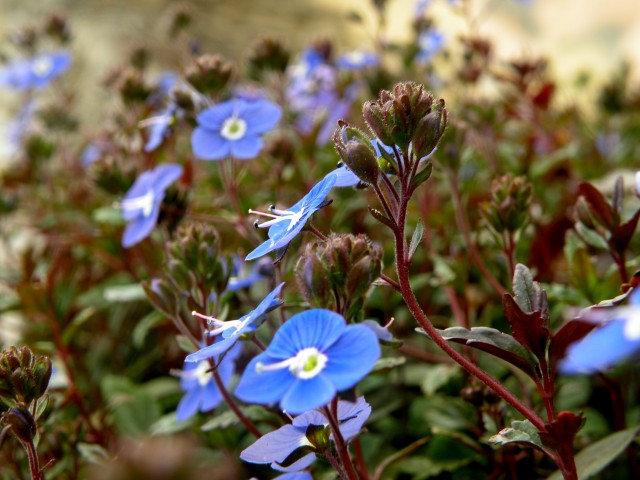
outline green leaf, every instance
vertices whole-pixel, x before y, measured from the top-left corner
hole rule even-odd
[[[149,331],[166,320],[166,316],[161,311],[154,310],[140,320],[135,326],[132,333],[132,341],[134,346],[141,349],[149,332]]]
[[[606,240],[600,235],[595,231],[589,228],[580,222],[576,222],[574,227],[580,238],[588,245],[601,250],[608,250],[608,245]]]
[[[636,437],[640,429],[639,425],[632,428],[614,433],[580,451],[575,458],[578,476],[581,480],[585,480],[590,477],[600,472],[620,454],[624,451],[627,447]],[[546,480],[562,480],[562,475],[560,471],[556,471]]]
[[[515,294],[514,299],[523,312],[527,313],[531,313],[538,310],[537,306],[540,293],[540,288],[537,282],[533,282],[533,276],[529,268],[522,264],[517,264],[515,268],[513,280],[513,290]]]
[[[85,459],[88,463],[101,465],[106,463],[110,460],[108,452],[101,446],[97,444],[83,443],[78,443],[77,446],[78,451],[80,454],[81,458]]]
[[[178,421],[175,411],[161,417],[151,425],[150,430],[151,435],[171,435],[183,431],[191,426],[191,422],[187,421]]]
[[[194,346],[192,341],[187,337],[183,335],[177,335],[176,340],[180,349],[187,353],[191,353],[196,351],[197,350],[196,346]]]
[[[408,255],[409,260],[411,260],[416,250],[420,244],[422,240],[424,232],[424,227],[423,223],[421,219],[419,219],[415,229],[412,236],[409,248]]]
[[[391,369],[406,364],[406,358],[401,356],[397,357],[388,357],[380,358],[374,365],[372,371],[378,371],[387,369]]]
[[[410,188],[412,192],[420,185],[430,178],[433,170],[433,165],[430,161],[423,169],[418,172],[412,180]]]
[[[513,421],[510,427],[504,429],[489,438],[489,443],[502,446],[511,443],[524,443],[538,448],[544,450],[537,428],[528,420],[522,421]]]
[[[137,283],[133,284],[109,287],[105,289],[103,294],[105,299],[110,302],[124,302],[146,300],[147,297],[141,284]]]
[[[394,222],[383,214],[383,213],[376,209],[372,207],[368,207],[369,211],[374,218],[388,227],[393,230],[395,226]]]
[[[201,431],[208,431],[227,428],[230,426],[235,425],[241,422],[232,410],[226,410],[212,418],[201,426]],[[240,410],[244,416],[253,421],[261,421],[275,416],[265,411],[262,407],[255,405],[250,405],[252,406],[240,407]]]
[[[125,223],[120,209],[112,206],[108,206],[106,207],[102,207],[94,210],[92,215],[93,219],[96,223],[117,226],[122,225]]]
[[[442,387],[448,383],[453,379],[460,374],[460,368],[456,365],[439,364],[439,365],[430,366],[430,368],[426,370],[425,374],[420,384],[423,393],[428,397],[433,395]]]

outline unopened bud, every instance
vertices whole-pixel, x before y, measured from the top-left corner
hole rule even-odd
[[[5,413],[2,417],[3,423],[10,427],[10,431],[22,442],[31,443],[37,434],[37,429],[35,421],[28,409],[23,405],[19,404]]]
[[[220,55],[203,55],[196,60],[195,64],[187,70],[186,77],[190,84],[198,91],[205,94],[215,95],[221,92],[228,84],[234,72],[233,64],[225,61]]]

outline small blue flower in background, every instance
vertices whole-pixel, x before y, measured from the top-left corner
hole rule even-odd
[[[316,455],[312,452],[304,456],[291,465],[283,466],[282,463],[296,450],[303,447],[314,448],[305,435],[309,425],[329,427],[329,421],[322,412],[315,410],[310,410],[294,418],[291,423],[265,435],[241,452],[240,458],[249,463],[270,464],[273,469],[281,471],[292,472],[306,468],[315,461]],[[338,401],[337,414],[341,433],[345,441],[349,441],[358,435],[371,412],[371,406],[360,396],[355,403],[344,401]],[[332,433],[329,440],[333,440]]]
[[[250,271],[246,262],[239,256],[233,257],[233,270],[228,282],[226,290],[232,292],[249,287],[261,280],[269,278],[273,276],[273,263],[267,258],[262,258],[253,264]]]
[[[4,124],[3,126],[6,130],[6,144],[4,145],[8,152],[8,155],[13,155],[20,151],[22,147],[22,142],[29,132],[36,109],[36,100],[32,98],[25,102],[14,119]]]
[[[223,397],[214,380],[211,370],[210,361],[204,360],[196,363],[185,361],[183,369],[179,373],[181,389],[185,392],[177,407],[176,414],[178,421],[184,421],[191,417],[199,411],[204,412],[212,410],[222,402]],[[234,371],[235,361],[241,352],[242,344],[237,344],[221,359],[213,358],[222,383],[226,387],[230,384]]]
[[[585,320],[600,323],[606,321],[603,325],[595,329],[581,340],[570,345],[564,358],[559,365],[559,371],[564,374],[587,374],[601,372],[623,361],[640,352],[640,289],[630,295],[631,306],[614,308],[606,310],[592,310],[586,315]]]
[[[99,159],[102,154],[102,150],[97,142],[91,142],[85,146],[80,155],[80,161],[84,167],[88,167],[92,164]]]
[[[65,51],[42,53],[31,58],[14,60],[3,67],[0,71],[0,86],[4,86],[20,90],[36,89],[40,89],[46,86],[54,79],[59,76],[67,70],[71,64],[71,56],[69,52]]]
[[[262,138],[264,134],[275,127],[281,118],[282,110],[278,105],[263,99],[248,101],[241,98],[224,102],[203,111],[197,117],[198,126],[194,129],[191,140],[193,152],[198,158],[206,160],[219,160],[231,156],[240,159],[250,159],[256,157],[264,145]]]
[[[349,70],[359,70],[377,65],[379,62],[379,56],[375,53],[356,50],[340,56],[336,61],[336,66],[342,69]]]
[[[170,128],[175,122],[175,118],[178,110],[176,104],[170,104],[167,108],[161,111],[156,115],[140,122],[139,125],[148,129],[148,138],[143,150],[149,152],[153,151],[159,147],[170,132]]]
[[[433,29],[429,29],[421,32],[418,38],[417,43],[419,50],[415,58],[416,61],[422,63],[427,63],[442,49],[445,43],[445,35]]]
[[[326,196],[334,185],[337,179],[337,175],[329,174],[313,187],[311,191],[295,204],[286,210],[281,210],[272,207],[268,210],[272,213],[266,213],[250,210],[249,213],[264,215],[272,219],[261,224],[256,221],[254,225],[258,228],[269,228],[268,234],[270,238],[247,255],[246,261],[258,258],[272,251],[284,249],[302,229],[309,218],[324,205]]]
[[[235,391],[235,396],[248,403],[270,404],[278,402],[282,410],[294,414],[321,407],[330,402],[337,393],[353,386],[368,374],[381,354],[378,340],[373,332],[365,325],[347,325],[343,317],[332,311],[321,309],[313,309],[294,315],[280,327],[268,348],[249,363]]]
[[[183,166],[176,164],[167,164],[158,166],[150,171],[143,172],[136,180],[125,196],[121,204],[123,218],[128,224],[124,232],[122,240],[122,247],[128,248],[143,240],[152,232],[157,222],[160,210],[160,205],[164,197],[166,189],[183,175]]]
[[[208,332],[209,337],[221,334],[221,339],[215,343],[188,355],[185,359],[186,362],[197,362],[219,356],[233,347],[242,335],[255,330],[264,319],[267,312],[279,306],[281,302],[276,298],[285,283],[281,283],[273,291],[268,294],[254,310],[237,320],[225,321],[221,321],[212,317],[202,315],[196,312],[192,312],[196,316],[204,319],[216,328]]]

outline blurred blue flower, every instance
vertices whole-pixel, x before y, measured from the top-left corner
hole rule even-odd
[[[415,57],[416,62],[427,63],[442,49],[445,43],[445,35],[435,30],[429,29],[421,32],[417,40],[417,45],[419,50]]]
[[[267,312],[279,306],[280,302],[276,297],[280,292],[284,284],[282,283],[266,296],[254,310],[237,320],[223,321],[194,312],[192,314],[204,319],[216,328],[208,332],[209,337],[221,334],[220,340],[195,352],[188,355],[185,359],[186,362],[197,362],[219,356],[233,347],[242,335],[255,330],[264,319]]]
[[[256,221],[254,225],[258,228],[269,228],[268,235],[269,239],[260,245],[246,256],[247,261],[258,258],[272,251],[284,249],[302,229],[309,218],[325,204],[325,198],[336,182],[337,176],[333,174],[329,174],[313,187],[311,191],[294,205],[284,211],[273,207],[268,208],[271,213],[266,213],[250,210],[248,212],[269,217],[272,219],[260,224]]]
[[[199,362],[185,362],[183,370],[179,372],[181,390],[185,392],[177,407],[176,414],[178,422],[186,420],[199,411],[204,412],[212,410],[222,402],[223,397],[215,382],[211,371],[212,365],[207,359]],[[242,344],[236,344],[222,359],[214,356],[214,362],[223,385],[227,387],[230,383],[234,372],[235,361],[241,352]]]
[[[83,166],[87,167],[94,163],[95,161],[99,159],[102,154],[102,150],[96,141],[88,143],[80,154],[80,160]]]
[[[28,59],[21,59],[15,60],[5,65],[0,71],[0,86],[4,86],[20,90],[37,89],[45,87],[54,79],[66,71],[69,67],[71,63],[71,56],[69,52],[65,51],[59,51],[57,52],[43,53]]]
[[[349,70],[359,70],[377,65],[379,62],[379,56],[374,53],[357,50],[341,55],[336,61],[336,66],[342,69]]]
[[[273,479],[275,480],[313,480],[312,476],[309,472],[303,471],[301,472],[296,472],[286,473],[278,476]]]
[[[267,258],[261,258],[251,266],[249,270],[247,263],[239,256],[233,257],[233,269],[226,288],[227,291],[236,291],[240,289],[249,287],[261,280],[269,278],[273,276],[273,266],[271,261]]]
[[[275,335],[269,347],[250,362],[239,382],[235,395],[245,402],[267,404],[278,402],[282,410],[294,414],[302,413],[308,410],[324,406],[332,400],[336,393],[352,387],[370,371],[380,355],[380,348],[375,334],[365,325],[347,325],[343,317],[332,311],[321,309],[313,309],[295,315],[282,325]]]
[[[14,119],[5,124],[6,132],[6,143],[10,155],[16,154],[22,147],[22,143],[32,124],[32,121],[36,111],[36,101],[32,98],[25,102]]]
[[[122,246],[128,248],[146,238],[153,230],[157,222],[160,210],[160,205],[164,197],[167,188],[182,176],[183,166],[176,164],[164,164],[156,167],[152,170],[144,172],[138,177],[121,202],[121,207],[123,218],[128,224],[124,232],[122,240]]]
[[[248,101],[241,99],[236,99],[224,102],[203,111],[197,117],[198,126],[194,129],[191,140],[193,152],[198,158],[206,160],[219,160],[231,156],[240,159],[248,159],[256,157],[264,145],[262,135],[276,126],[280,119],[282,111],[278,105],[263,99]]]
[[[323,413],[317,410],[310,410],[294,418],[291,424],[285,425],[279,429],[266,434],[257,440],[250,446],[241,452],[240,458],[248,463],[265,464],[269,463],[273,469],[288,472],[293,472],[307,468],[315,460],[316,456],[312,451],[292,464],[284,467],[283,462],[295,451],[304,446],[313,451],[313,446],[306,436],[306,431],[310,425],[329,427],[329,422]],[[355,403],[339,400],[337,410],[340,431],[345,441],[350,441],[359,433],[371,412],[371,406],[360,396]],[[332,433],[329,440],[333,440]]]
[[[139,125],[148,129],[148,138],[145,144],[144,149],[145,152],[150,152],[158,148],[169,134],[171,125],[175,124],[175,119],[178,108],[175,104],[171,103],[168,107],[161,111],[156,115],[140,122]]]
[[[633,292],[630,296],[630,306],[619,307],[608,309],[590,310],[583,319],[604,324],[595,329],[581,340],[569,346],[566,355],[559,365],[559,372],[566,374],[582,374],[597,373],[607,369],[640,352],[640,290]]]

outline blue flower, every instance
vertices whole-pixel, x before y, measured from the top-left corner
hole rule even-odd
[[[375,334],[365,325],[347,325],[343,317],[332,311],[321,309],[313,309],[295,315],[280,327],[268,348],[250,362],[239,382],[235,395],[245,402],[267,404],[279,402],[281,409],[292,414],[297,414],[326,405],[339,392],[354,386],[370,371],[380,355],[380,348]]]
[[[206,160],[219,160],[231,156],[240,159],[248,159],[256,157],[264,145],[262,135],[276,126],[281,116],[282,111],[279,106],[266,100],[247,101],[242,99],[237,99],[224,102],[203,111],[197,117],[198,126],[194,129],[191,140],[193,152],[199,158]]]
[[[167,164],[158,166],[153,170],[142,173],[136,180],[125,196],[121,204],[122,214],[125,221],[129,222],[124,232],[122,240],[122,246],[128,248],[141,241],[151,233],[157,222],[160,210],[160,205],[164,197],[166,189],[174,182],[182,176],[183,166],[176,164]]]
[[[346,70],[359,70],[379,64],[379,56],[374,53],[357,50],[345,54],[339,57],[336,61],[336,66]]]
[[[586,316],[586,321],[606,322],[579,341],[574,343],[568,347],[566,355],[559,365],[559,372],[566,374],[584,374],[601,372],[640,352],[640,290],[632,293],[630,297],[631,306],[614,308],[609,310],[592,310]]]
[[[284,211],[273,207],[268,208],[271,213],[264,213],[252,210],[248,212],[270,217],[272,219],[261,224],[256,221],[254,225],[258,228],[269,228],[268,235],[269,239],[260,245],[246,256],[247,261],[258,258],[272,251],[282,249],[287,246],[296,235],[300,232],[311,215],[324,206],[325,198],[337,180],[337,176],[330,174],[313,187],[311,191],[294,205]]]
[[[185,421],[199,411],[204,412],[212,410],[222,402],[223,397],[215,382],[211,371],[212,365],[207,359],[199,362],[185,362],[183,369],[179,374],[181,388],[185,393],[178,405],[176,412],[177,421]],[[226,388],[230,383],[233,376],[235,361],[241,352],[242,344],[237,344],[222,359],[214,358],[217,370],[223,384]]]
[[[146,127],[148,131],[148,138],[143,150],[146,152],[150,152],[158,148],[169,134],[170,132],[170,128],[175,122],[175,118],[178,110],[176,105],[172,103],[166,108],[154,116],[144,120],[138,124],[142,127]]]
[[[187,362],[197,362],[218,356],[231,349],[243,334],[255,330],[259,324],[264,319],[267,312],[277,307],[281,302],[276,298],[285,283],[281,283],[273,291],[268,294],[254,310],[237,320],[227,321],[223,321],[193,312],[194,315],[207,320],[207,322],[216,328],[208,332],[209,337],[221,334],[221,339],[215,343],[188,355],[185,360]]]
[[[45,87],[54,79],[66,71],[69,67],[71,63],[71,55],[65,51],[60,51],[40,54],[31,58],[15,60],[4,66],[0,71],[0,86],[5,86],[19,90],[38,89]]]
[[[237,256],[233,258],[233,268],[231,277],[229,279],[226,290],[231,292],[252,286],[255,283],[261,280],[269,278],[273,275],[273,266],[270,260],[266,258],[258,260],[249,271],[245,262],[241,257]]]
[[[94,141],[87,144],[80,154],[80,161],[84,167],[88,167],[100,158],[102,154],[102,150],[97,142]]]
[[[417,42],[419,50],[415,58],[415,60],[421,63],[425,63],[431,60],[433,56],[441,50],[445,43],[445,36],[441,33],[433,29],[429,29],[420,33]]]
[[[249,463],[265,464],[269,463],[273,469],[281,471],[290,472],[301,470],[312,464],[316,457],[313,451],[314,447],[306,436],[306,431],[310,425],[327,427],[330,423],[322,412],[315,410],[310,410],[294,418],[291,423],[264,435],[250,446],[241,452],[240,458]],[[337,413],[340,431],[345,441],[353,439],[360,431],[371,412],[371,406],[360,396],[355,403],[344,401],[338,401]],[[284,466],[285,460],[294,452],[302,447],[311,452],[290,465]],[[332,433],[329,440],[333,440]]]

